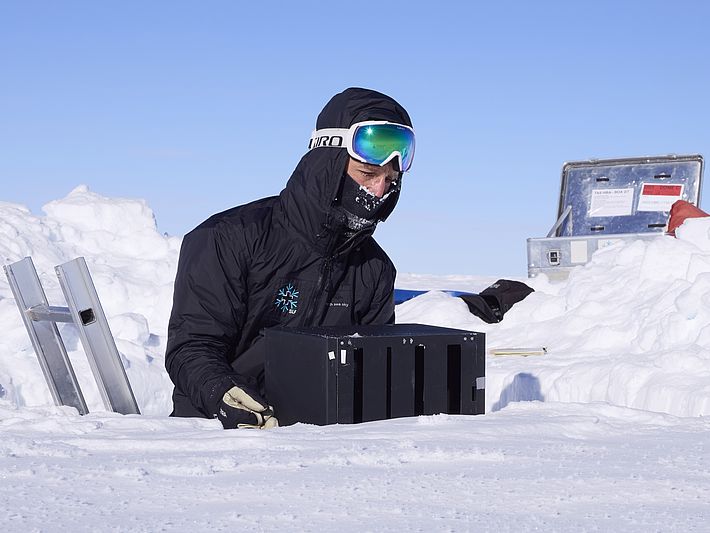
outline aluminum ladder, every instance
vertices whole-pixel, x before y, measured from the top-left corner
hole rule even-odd
[[[80,257],[55,267],[56,273],[68,307],[49,306],[31,257],[27,257],[19,261],[3,267],[55,404],[75,407],[81,415],[89,412],[56,323],[73,323],[76,327],[106,410],[124,414],[140,414],[140,412],[84,258]]]

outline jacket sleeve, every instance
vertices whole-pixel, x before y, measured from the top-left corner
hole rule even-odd
[[[239,340],[240,328],[246,314],[246,289],[247,267],[245,248],[237,240],[226,235],[217,227],[204,224],[185,236],[181,248],[174,288],[173,306],[168,328],[168,338],[166,354],[166,368],[171,379],[177,388],[189,398],[194,407],[208,417],[212,417],[216,412],[220,399],[239,377],[229,364],[229,358]]]

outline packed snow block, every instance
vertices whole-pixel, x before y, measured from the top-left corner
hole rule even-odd
[[[323,425],[337,423],[354,423],[402,417],[443,413],[456,414],[483,414],[485,410],[485,335],[481,333],[416,324],[396,324],[392,325],[302,328],[272,328],[265,332],[266,351],[265,382],[267,397],[282,426],[299,422]]]

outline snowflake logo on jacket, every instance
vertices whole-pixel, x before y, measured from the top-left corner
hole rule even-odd
[[[288,283],[278,291],[277,297],[274,304],[281,313],[295,314],[297,311],[298,300],[300,292],[295,287],[292,283]]]

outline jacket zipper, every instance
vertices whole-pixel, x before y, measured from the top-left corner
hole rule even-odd
[[[313,295],[310,301],[306,316],[303,323],[304,326],[310,326],[313,319],[313,316],[321,301],[321,297],[320,297],[324,290],[326,282],[330,275],[332,259],[331,257],[326,257],[324,261],[319,273],[319,275]]]

